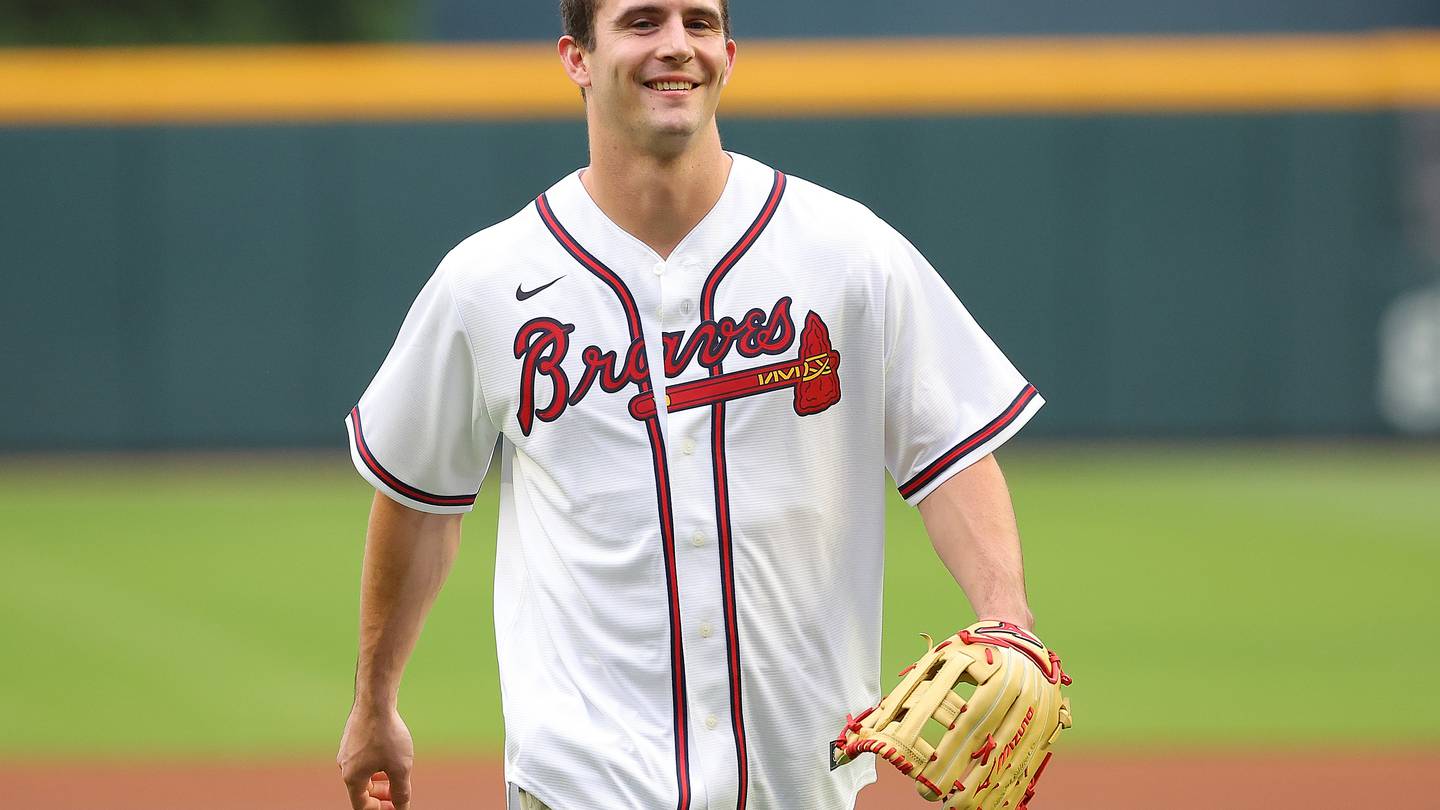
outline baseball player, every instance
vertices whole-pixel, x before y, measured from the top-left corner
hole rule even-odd
[[[499,439],[500,509],[494,603],[511,807],[832,810],[853,807],[858,790],[875,779],[873,762],[830,769],[829,744],[851,710],[877,701],[886,469],[909,504],[918,505],[934,546],[980,616],[1030,627],[1018,536],[1006,485],[991,453],[1033,417],[1043,400],[992,343],[929,264],[905,239],[861,204],[722,148],[714,115],[737,56],[724,0],[563,0],[559,60],[584,96],[591,160],[511,217],[466,239],[446,256],[414,302],[385,361],[347,420],[354,464],[375,489],[365,551],[356,696],[337,758],[355,810],[410,806],[411,738],[396,709],[401,672],[459,545],[461,516],[471,509]]]

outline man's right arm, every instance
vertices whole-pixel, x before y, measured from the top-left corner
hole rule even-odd
[[[410,773],[413,762],[412,739],[396,708],[401,675],[417,641],[426,616],[448,574],[459,548],[461,515],[435,515],[412,510],[377,492],[371,509],[362,574],[359,643],[354,702],[336,758],[355,810],[379,810],[382,800],[392,802],[396,810],[407,810],[410,796]],[[384,772],[389,782],[373,778]]]

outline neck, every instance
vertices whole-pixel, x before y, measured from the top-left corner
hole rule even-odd
[[[582,183],[598,207],[616,224],[645,243],[663,259],[667,259],[671,253],[717,203],[727,183],[731,161],[721,147],[718,130],[713,126],[698,135],[684,148],[673,154],[658,154],[604,141],[592,130],[590,141],[591,164],[581,175]]]

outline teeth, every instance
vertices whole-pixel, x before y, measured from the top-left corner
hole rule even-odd
[[[685,82],[661,81],[659,82],[652,82],[648,84],[653,88],[659,90],[689,90],[693,88],[693,84]]]

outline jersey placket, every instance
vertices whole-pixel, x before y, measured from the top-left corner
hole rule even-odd
[[[694,808],[735,808],[738,798],[736,743],[733,734],[731,693],[721,570],[718,553],[713,469],[709,440],[712,424],[708,407],[666,414],[666,444],[675,502],[676,561],[679,583],[691,735]],[[646,342],[658,403],[667,402],[657,380],[664,377],[662,332],[690,333],[698,323],[698,292],[705,279],[705,265],[675,253],[668,261],[655,264],[657,303],[654,309],[654,328],[646,327]],[[694,362],[669,384],[703,378],[708,371]]]
[[[672,698],[675,711],[673,733],[678,810],[690,810],[696,806],[693,767],[689,759],[694,722],[686,710],[690,704],[686,675],[690,668],[684,664],[684,619],[681,593],[684,589],[675,552],[677,547],[673,506],[676,500],[670,473],[666,442],[659,413],[637,418],[644,426],[653,463],[656,501],[664,562],[669,616]],[[536,200],[536,211],[551,234],[574,259],[611,291],[624,314],[627,335],[632,341],[638,337],[646,347],[646,363],[650,363],[649,343],[659,339],[652,314],[659,300],[656,286],[646,277],[645,262],[621,257],[612,268],[576,240],[556,216],[545,194]],[[647,370],[633,394],[652,397],[654,380],[663,376],[663,368]],[[656,276],[664,275],[664,266],[656,266]]]
[[[745,810],[749,802],[749,746],[744,719],[744,692],[741,673],[742,641],[739,635],[739,599],[736,585],[725,407],[723,399],[708,406],[677,411],[670,416],[680,447],[671,442],[672,469],[686,472],[683,488],[677,479],[677,492],[686,492],[686,509],[677,512],[677,520],[693,518],[700,528],[692,536],[693,556],[677,546],[677,558],[682,562],[680,580],[688,585],[681,609],[687,618],[686,661],[695,745],[704,747],[704,755],[696,757],[698,767],[704,767],[704,780],[712,791],[713,806]],[[724,281],[766,229],[777,210],[787,184],[784,174],[774,171],[770,190],[751,223],[725,252],[702,264],[691,263],[690,285],[669,285],[666,289],[675,293],[665,304],[683,310],[693,294],[693,315],[680,318],[687,330],[734,313],[723,312],[719,300]],[[687,383],[722,373],[722,367],[693,363],[680,373]],[[708,503],[709,514],[693,514],[688,507]],[[677,543],[685,532],[677,523]]]
[[[694,355],[674,380],[665,378],[665,332],[690,334],[704,322],[725,321],[733,330],[735,313],[715,311],[721,283],[765,230],[779,205],[787,181],[774,171],[770,191],[747,228],[735,235],[732,218],[717,216],[698,227],[666,261],[631,237],[620,241],[635,251],[608,250],[613,270],[578,243],[552,213],[544,195],[537,202],[537,211],[561,246],[613,292],[628,318],[632,337],[643,339],[646,373],[638,388],[626,391],[634,398],[629,414],[646,423],[654,458],[662,537],[669,575],[672,647],[676,709],[677,775],[681,779],[678,808],[744,808],[748,803],[749,767],[741,676],[741,645],[732,543],[723,400],[669,413],[665,392],[679,384],[698,383],[721,372],[719,356],[701,364]],[[734,347],[714,337],[716,351]],[[647,399],[656,409],[647,414]],[[590,213],[604,221],[598,209]]]

